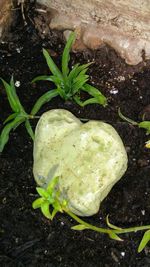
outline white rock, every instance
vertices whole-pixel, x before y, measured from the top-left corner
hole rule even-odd
[[[110,125],[100,121],[90,121],[86,123],[83,123],[67,110],[58,109],[45,112],[38,122],[35,133],[34,152],[34,164],[33,171],[36,182],[41,186],[45,187],[53,177],[60,176],[59,181],[59,190],[60,188],[62,198],[67,199],[70,210],[79,215],[84,216],[89,216],[98,212],[101,201],[105,198],[113,186],[122,176],[126,170],[127,166],[127,155],[121,139],[115,129]]]

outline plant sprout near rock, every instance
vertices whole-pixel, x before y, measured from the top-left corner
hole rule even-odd
[[[108,228],[103,228],[92,225],[86,222],[80,218],[72,212],[70,210],[68,207],[67,200],[63,199],[60,198],[61,193],[59,190],[59,185],[58,187],[59,180],[62,177],[54,177],[46,188],[37,187],[37,191],[40,196],[40,198],[38,198],[32,203],[32,207],[35,209],[40,208],[43,214],[46,218],[51,220],[55,217],[56,213],[60,212],[62,213],[64,212],[69,215],[72,219],[78,223],[78,224],[72,227],[71,229],[80,231],[83,230],[90,229],[90,230],[98,232],[102,234],[106,234],[112,239],[119,241],[123,241],[123,239],[118,235],[120,235],[133,232],[135,233],[138,231],[145,231],[145,232],[140,243],[138,247],[138,252],[141,252],[145,247],[150,240],[150,225],[133,227],[127,228],[121,228],[110,223],[107,215],[106,221]]]
[[[35,115],[44,103],[49,102],[53,97],[60,96],[64,100],[71,100],[75,102],[82,107],[87,106],[85,105],[96,103],[105,106],[107,105],[107,100],[105,96],[97,89],[93,86],[87,83],[89,79],[89,75],[86,74],[91,63],[81,65],[77,63],[71,70],[69,70],[70,52],[72,46],[75,40],[75,33],[71,33],[64,49],[62,56],[62,69],[60,70],[55,63],[47,51],[43,48],[43,54],[46,60],[48,66],[52,74],[47,76],[39,76],[35,78],[32,82],[40,81],[41,80],[50,81],[54,83],[56,87],[55,89],[49,91],[40,97],[34,106],[31,112],[32,115]],[[81,90],[87,93],[92,97],[84,101],[82,101],[80,96]]]

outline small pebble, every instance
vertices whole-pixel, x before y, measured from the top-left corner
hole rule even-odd
[[[110,90],[110,93],[115,95],[116,93],[117,95],[118,91],[117,89],[114,89]]]
[[[20,83],[21,85],[20,81],[16,81],[15,84],[16,87],[20,87]]]
[[[145,216],[145,210],[141,210],[142,215]]]
[[[125,256],[125,252],[121,252],[121,256],[124,257]]]

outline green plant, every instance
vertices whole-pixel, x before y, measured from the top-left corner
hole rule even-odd
[[[129,118],[124,116],[121,112],[120,109],[118,111],[119,117],[125,121],[126,121],[131,124],[135,126],[139,126],[137,127],[142,128],[146,130],[146,135],[149,135],[150,133],[150,121],[144,121],[137,123],[139,122],[136,122]],[[150,140],[146,142],[145,146],[146,148],[150,148]]]
[[[29,119],[33,119],[33,115],[30,115],[26,113],[17,95],[16,91],[13,77],[12,77],[9,85],[5,80],[1,79],[1,80],[5,88],[8,100],[11,108],[13,112],[4,122],[5,125],[1,133],[0,138],[0,152],[2,152],[6,143],[8,142],[9,136],[10,131],[16,129],[20,124],[25,123],[25,126],[28,132],[32,139],[34,139],[34,134],[30,124]]]
[[[109,222],[108,216],[107,215],[106,221],[108,228],[105,228],[97,227],[86,222],[70,211],[67,205],[67,201],[63,199],[62,199],[58,184],[59,180],[59,177],[54,177],[51,181],[46,189],[39,187],[36,188],[38,193],[41,196],[32,203],[32,207],[35,209],[40,208],[42,212],[45,217],[51,220],[53,219],[57,212],[64,212],[74,219],[78,224],[72,227],[73,230],[77,230],[79,231],[83,230],[88,229],[101,233],[106,234],[112,239],[119,241],[124,241],[118,236],[121,234],[129,233],[131,232],[144,231],[146,230],[140,243],[138,248],[138,252],[141,252],[145,247],[150,240],[150,225],[133,227],[127,228],[126,229],[120,228],[114,225]]]
[[[73,44],[75,40],[75,33],[71,33],[64,49],[62,56],[62,69],[60,70],[55,63],[47,51],[43,48],[43,54],[46,60],[48,66],[52,74],[48,76],[39,76],[35,78],[32,82],[43,80],[50,81],[54,83],[56,87],[55,89],[49,91],[40,97],[37,101],[31,112],[31,114],[35,115],[44,103],[49,102],[53,97],[59,96],[66,101],[71,99],[84,108],[85,105],[96,103],[106,106],[107,102],[106,98],[99,90],[87,83],[89,76],[86,74],[89,66],[91,65],[91,63],[83,64],[84,65],[76,64],[70,71],[68,66],[70,59],[70,51]],[[81,102],[80,93],[81,91],[85,91],[87,93],[93,97]]]

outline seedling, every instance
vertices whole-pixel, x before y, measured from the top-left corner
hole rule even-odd
[[[59,96],[66,101],[67,100],[73,100],[79,105],[83,107],[89,104],[97,103],[106,107],[107,103],[106,97],[97,89],[93,86],[87,83],[89,79],[89,75],[87,75],[88,67],[93,63],[82,64],[84,65],[76,64],[70,71],[68,66],[70,59],[70,51],[73,44],[75,40],[75,33],[71,33],[64,49],[62,56],[62,69],[60,70],[55,63],[47,51],[43,48],[43,54],[46,60],[48,66],[52,74],[47,76],[39,76],[35,78],[32,82],[40,81],[41,80],[50,81],[54,83],[56,87],[55,89],[49,91],[40,97],[37,101],[31,112],[32,115],[35,115],[39,110],[43,104],[50,101],[53,97]],[[80,93],[81,91],[85,91],[87,93],[93,97],[81,102]]]
[[[16,129],[20,124],[25,123],[25,126],[28,133],[31,137],[33,140],[34,138],[34,134],[31,126],[29,120],[33,118],[33,115],[30,115],[26,113],[17,95],[16,91],[13,76],[10,81],[10,84],[5,81],[6,80],[1,79],[2,82],[5,88],[8,100],[11,108],[13,112],[4,122],[4,126],[5,125],[1,133],[0,138],[0,152],[2,152],[4,148],[4,147],[8,141],[9,137],[10,131]]]
[[[40,208],[44,216],[48,219],[52,220],[55,216],[57,212],[61,212],[61,213],[65,212],[67,214],[78,223],[78,224],[72,227],[71,228],[71,229],[80,231],[83,230],[89,229],[100,233],[106,234],[112,239],[119,241],[123,241],[123,239],[118,235],[133,232],[141,231],[145,231],[145,232],[141,241],[138,248],[138,252],[141,252],[145,247],[150,240],[150,225],[133,227],[127,228],[120,228],[114,225],[109,222],[108,216],[107,215],[106,221],[108,228],[105,228],[97,227],[93,225],[86,222],[70,211],[68,207],[67,202],[66,200],[62,199],[58,184],[59,184],[59,177],[54,177],[51,181],[46,189],[39,187],[36,188],[38,193],[41,196],[32,203],[33,210],[34,209]]]
[[[136,122],[129,118],[124,116],[121,112],[120,109],[118,111],[119,117],[125,121],[126,121],[131,124],[135,126],[139,126],[137,127],[142,128],[146,130],[146,135],[149,135],[150,133],[150,121],[144,121],[137,123],[139,122]],[[150,140],[146,142],[145,146],[146,148],[150,148]]]

